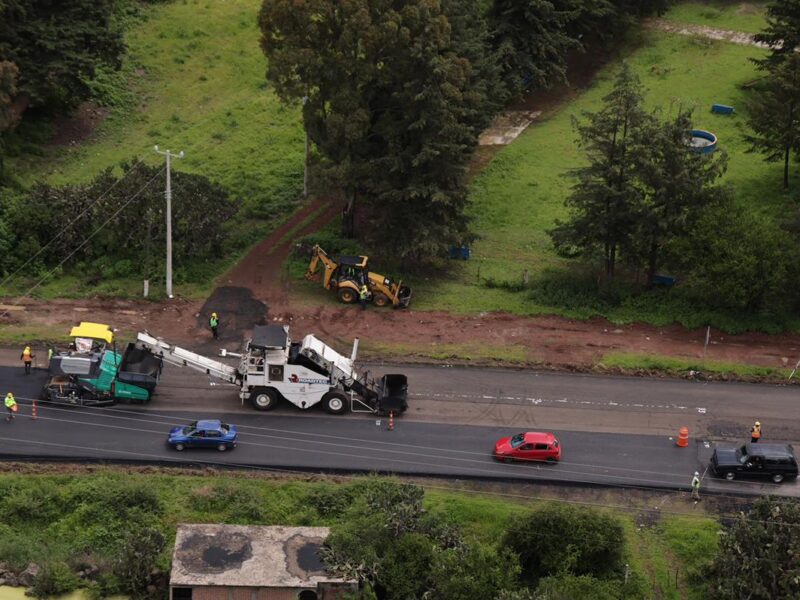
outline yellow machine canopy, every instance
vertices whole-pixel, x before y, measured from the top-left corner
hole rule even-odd
[[[73,327],[70,331],[70,337],[75,338],[88,338],[94,340],[101,340],[109,344],[111,344],[113,340],[113,333],[109,325],[89,322],[82,322],[77,326]]]

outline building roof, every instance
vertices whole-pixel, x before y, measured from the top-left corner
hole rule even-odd
[[[177,531],[170,581],[171,586],[229,586],[297,588],[302,587],[315,587],[319,583],[343,583],[347,580],[330,576],[326,573],[318,552],[330,532],[328,527],[249,526],[214,524],[179,524]]]

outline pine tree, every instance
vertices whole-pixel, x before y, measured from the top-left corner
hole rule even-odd
[[[714,185],[724,173],[727,165],[727,157],[721,150],[711,154],[697,154],[691,147],[690,132],[693,128],[690,111],[680,111],[674,119],[662,123],[652,118],[639,132],[642,138],[637,151],[633,173],[639,194],[637,223],[634,246],[639,250],[641,262],[647,265],[647,285],[651,286],[655,275],[662,247],[671,239],[685,234],[689,220],[698,217],[708,207],[717,203],[725,198],[725,190]]]
[[[770,47],[771,53],[767,58],[754,61],[763,68],[782,62],[786,58],[792,55],[800,46],[800,0],[778,0],[767,6],[767,25],[764,31],[754,36],[755,40]]]
[[[615,79],[614,88],[604,99],[604,107],[598,113],[584,113],[584,124],[575,123],[579,139],[578,144],[586,153],[588,164],[574,173],[578,180],[566,202],[572,213],[568,222],[558,222],[550,233],[558,252],[567,255],[602,256],[607,277],[613,277],[619,252],[630,247],[637,222],[638,193],[633,178],[636,163],[637,145],[642,137],[639,133],[648,123],[650,118],[643,109],[643,86],[626,63]]]
[[[494,0],[488,16],[505,83],[510,93],[516,95],[526,88],[542,89],[566,81],[566,59],[568,51],[579,47],[578,41],[567,33],[568,25],[580,11],[576,6],[563,7],[548,0]]]
[[[478,134],[499,106],[498,97],[493,95],[499,71],[488,47],[488,36],[478,1],[434,0],[310,0],[300,3],[290,0],[267,0],[261,10],[262,47],[269,61],[268,77],[283,100],[296,101],[306,96],[303,122],[323,160],[323,170],[329,182],[340,186],[350,198],[348,215],[354,214],[356,197],[368,210],[371,226],[358,232],[359,236],[408,260],[440,254],[447,246],[467,239],[465,173]]]
[[[764,153],[766,161],[776,161],[783,160],[783,188],[788,190],[789,184],[790,162],[791,154],[800,151],[800,56],[796,51],[782,60],[766,64],[767,76],[755,90],[755,94],[748,104],[748,124],[754,133],[744,137],[750,145],[750,152],[758,151]]]

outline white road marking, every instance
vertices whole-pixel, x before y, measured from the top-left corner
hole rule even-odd
[[[557,398],[553,399],[525,396],[474,394],[458,394],[436,393],[431,394],[412,392],[408,396],[426,399],[463,400],[479,400],[500,401],[510,403],[518,402],[536,406],[550,404],[570,404],[582,406],[611,407],[624,409],[629,408],[656,410],[667,410],[688,411],[689,407],[681,405],[657,404],[627,403],[608,400],[607,401],[571,400],[567,398]],[[706,414],[706,408],[696,408],[700,414]]]

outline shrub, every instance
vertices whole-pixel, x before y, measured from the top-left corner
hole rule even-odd
[[[561,505],[547,507],[516,518],[510,525],[505,535],[504,547],[509,547],[519,558],[524,582],[535,585],[540,578],[560,574],[607,576],[621,567],[625,543],[623,529],[616,519],[601,512]]]
[[[46,598],[61,595],[72,591],[76,589],[80,586],[80,579],[69,568],[65,563],[61,562],[44,564],[35,579],[31,591],[36,598]]]

